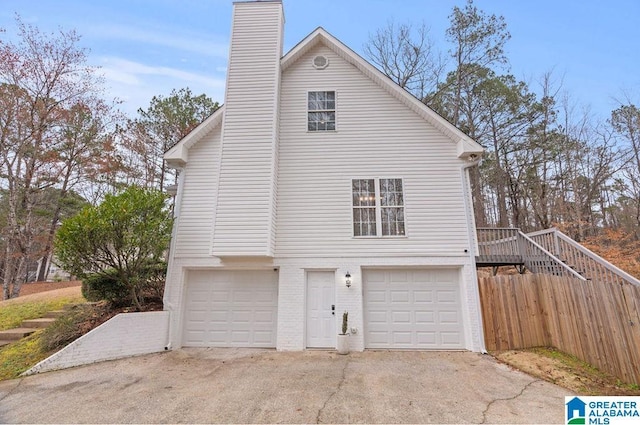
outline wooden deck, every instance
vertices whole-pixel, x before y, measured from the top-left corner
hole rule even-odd
[[[477,255],[476,258],[476,267],[488,267],[511,266],[524,266],[524,258],[520,255]]]

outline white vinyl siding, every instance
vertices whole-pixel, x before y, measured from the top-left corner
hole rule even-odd
[[[282,5],[277,2],[266,4],[254,2],[236,2],[234,6],[234,15],[225,100],[225,114],[223,124],[223,143],[221,153],[222,157],[214,227],[213,254],[220,256],[242,256],[246,255],[269,256],[273,254],[273,246],[275,206],[278,132],[277,123],[277,110],[280,76],[279,60],[282,53]]]
[[[215,199],[213,195],[217,186],[220,144],[220,127],[216,128],[190,148],[189,155],[189,161],[183,171],[181,171],[184,182],[181,195],[180,209],[177,213],[175,236],[175,250],[173,254],[176,258],[193,257],[209,257],[215,205]]]
[[[277,232],[276,256],[387,255],[412,255],[461,256],[469,246],[467,219],[465,212],[461,167],[465,164],[456,157],[456,144],[447,137],[328,48],[318,45],[283,72],[282,82],[279,159]],[[353,238],[353,208],[351,182],[353,177],[402,177],[404,196],[404,217],[409,230],[404,238]],[[332,87],[339,95],[339,131],[334,133],[308,132],[299,124],[307,121],[307,92],[314,87]],[[331,63],[326,69],[316,70],[310,65],[313,57],[320,54],[327,56]]]

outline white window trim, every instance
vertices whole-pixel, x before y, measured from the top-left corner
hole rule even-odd
[[[338,131],[339,114],[338,113],[338,99],[339,95],[337,90],[332,88],[321,88],[319,89],[307,90],[305,97],[305,131],[310,134],[321,134],[334,133]],[[334,92],[335,102],[335,107],[334,111],[335,117],[335,130],[310,131],[308,128],[308,120],[309,112],[323,112],[321,111],[310,111],[308,107],[309,95],[312,92]]]
[[[349,193],[351,201],[350,218],[351,216],[351,228],[352,238],[357,239],[390,239],[388,238],[399,239],[408,238],[408,226],[405,190],[405,178],[400,176],[386,177],[388,176],[378,177],[353,177],[349,180],[350,184],[350,191]],[[374,186],[376,203],[375,204],[376,226],[376,235],[369,235],[355,236],[353,229],[354,220],[353,217],[353,209],[358,207],[353,204],[353,180],[369,180],[374,179]],[[404,227],[404,235],[382,235],[382,211],[380,185],[380,180],[384,179],[400,179],[402,182],[402,188]]]

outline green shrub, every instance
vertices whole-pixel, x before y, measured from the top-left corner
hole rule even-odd
[[[163,297],[165,283],[167,270],[167,263],[163,261],[155,262],[150,260],[143,269],[143,277],[140,289],[140,294],[143,299],[154,299],[161,301]]]
[[[86,300],[93,302],[105,300],[117,305],[130,303],[131,296],[127,285],[122,283],[118,278],[115,270],[109,270],[103,273],[88,275],[82,282],[82,294]]]
[[[116,270],[111,269],[103,272],[89,275],[82,282],[82,295],[89,301],[95,302],[105,300],[110,302],[115,306],[127,306],[132,304],[132,298],[131,287],[125,284],[119,278]],[[149,260],[142,265],[137,276],[135,288],[136,296],[141,305],[149,300],[156,301],[161,301],[163,296],[167,266],[166,262]]]
[[[148,275],[156,275],[149,270],[150,264],[154,265],[161,261],[169,245],[172,225],[172,214],[166,203],[168,196],[158,191],[131,186],[118,195],[106,195],[104,201],[98,206],[86,207],[75,216],[64,221],[56,234],[55,245],[55,253],[61,267],[86,281],[86,293],[90,299],[102,298],[117,302],[126,301],[137,309],[142,310],[144,291],[158,289],[157,279],[151,280]],[[127,287],[126,296],[121,290],[121,285]],[[148,288],[152,281],[157,283]]]

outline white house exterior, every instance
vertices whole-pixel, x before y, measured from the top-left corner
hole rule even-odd
[[[474,259],[476,246],[467,170],[484,149],[393,82],[320,27],[282,56],[284,18],[281,1],[235,2],[226,91],[224,106],[165,154],[166,162],[180,171],[175,211],[176,215],[165,293],[165,309],[170,312],[169,349],[183,346],[214,347],[272,347],[282,351],[335,347],[343,312],[349,311],[350,349],[457,349],[482,351],[484,347]]]

